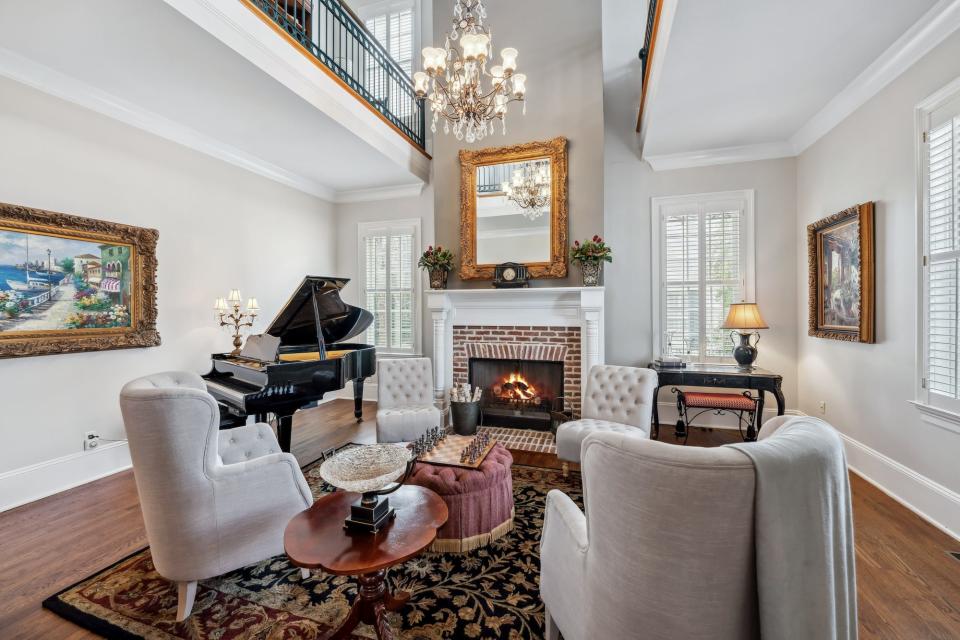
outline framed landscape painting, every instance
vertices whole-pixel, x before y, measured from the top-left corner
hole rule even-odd
[[[158,231],[13,205],[0,203],[0,358],[150,346],[160,345],[160,337],[156,330],[156,253]]]
[[[851,207],[808,226],[809,298],[809,335],[823,338],[870,343],[875,342],[875,283],[874,202],[869,202]]]

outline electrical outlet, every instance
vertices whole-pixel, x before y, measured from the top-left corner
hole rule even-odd
[[[820,401],[819,404],[819,411],[821,415],[825,415],[826,413],[826,402],[824,401]]]
[[[96,449],[99,445],[100,439],[100,434],[96,431],[88,431],[83,434],[83,450],[88,451]]]

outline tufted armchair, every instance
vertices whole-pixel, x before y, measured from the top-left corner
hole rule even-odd
[[[401,358],[378,360],[378,389],[377,438],[378,442],[400,442],[416,440],[427,430],[441,425],[442,418],[440,410],[435,406],[433,398],[433,381],[431,361],[427,358]]]
[[[282,452],[269,425],[257,424],[220,431],[217,401],[207,392],[201,376],[191,372],[167,372],[132,380],[121,389],[120,403],[153,562],[159,574],[178,583],[178,622],[190,614],[199,580],[213,577],[282,553],[284,528],[292,516],[312,505],[312,494],[293,455]]]
[[[562,460],[580,463],[581,444],[589,433],[601,431],[632,434],[649,439],[654,394],[657,384],[657,373],[650,369],[607,365],[595,365],[590,371],[585,396],[582,403],[582,419],[562,424],[558,429],[556,437],[558,457]]]

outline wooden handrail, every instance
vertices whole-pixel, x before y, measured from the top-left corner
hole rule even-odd
[[[641,94],[636,129],[637,133],[641,131],[643,111],[645,106],[649,82],[659,27],[662,8],[664,4],[663,0],[650,0],[648,14],[647,27],[644,46],[640,53],[640,57],[643,61],[643,72]]]

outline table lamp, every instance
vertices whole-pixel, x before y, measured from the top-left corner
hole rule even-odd
[[[742,369],[750,369],[757,357],[758,351],[756,344],[761,336],[756,330],[769,328],[763,319],[756,303],[731,303],[727,317],[721,328],[732,330],[730,336],[734,345],[733,356]],[[755,335],[758,340],[751,346],[750,338]],[[739,334],[739,344],[733,337]]]

